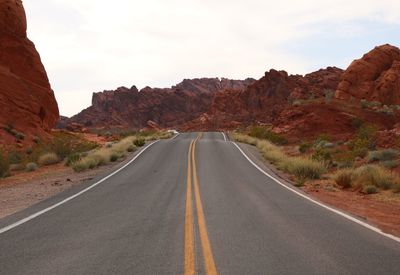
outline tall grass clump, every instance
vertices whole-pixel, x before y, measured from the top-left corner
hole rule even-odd
[[[256,146],[260,151],[265,159],[269,161],[280,169],[291,174],[295,176],[298,182],[302,184],[307,180],[320,178],[322,174],[326,172],[326,167],[324,163],[305,157],[292,157],[287,155],[277,146],[273,144],[268,141],[237,133],[235,133],[233,137],[237,141],[250,144]]]
[[[38,169],[38,165],[36,163],[32,162],[31,162],[27,164],[25,168],[26,171],[28,172],[32,172]]]
[[[46,166],[55,164],[59,162],[60,160],[56,153],[52,152],[48,153],[46,153],[42,155],[38,158],[38,164],[42,166]]]
[[[370,164],[359,167],[355,169],[348,169],[338,170],[333,177],[336,183],[341,186],[345,188],[353,187],[362,189],[364,193],[373,193],[365,190],[369,189],[373,190],[367,186],[373,186],[377,188],[386,190],[391,189],[395,190],[400,183],[400,179],[398,175],[383,167],[378,165],[372,165]]]
[[[278,145],[282,145],[287,144],[287,139],[283,136],[279,134],[275,133],[269,129],[265,127],[259,126],[254,126],[250,128],[249,136],[261,139],[265,139],[273,143]]]

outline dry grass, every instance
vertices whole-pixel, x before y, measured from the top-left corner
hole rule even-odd
[[[136,136],[130,136],[125,138],[118,142],[114,143],[110,143],[100,149],[94,150],[90,152],[84,157],[72,164],[72,168],[77,172],[83,171],[88,169],[92,169],[100,165],[106,164],[110,162],[114,162],[126,156],[127,152],[133,152],[137,150],[137,146],[134,144],[138,144],[143,146],[145,141],[151,140],[171,138],[172,134],[165,132],[156,132],[156,133],[149,135],[144,136],[140,135]]]
[[[237,141],[253,145],[257,147],[260,151],[265,159],[269,161],[280,169],[291,174],[295,176],[299,184],[303,184],[306,180],[313,179],[317,179],[321,177],[321,175],[327,171],[325,164],[305,157],[294,157],[286,155],[279,147],[266,140],[264,140],[237,133],[234,133],[233,138]]]
[[[38,164],[41,166],[46,166],[55,164],[59,162],[60,162],[60,160],[56,153],[52,152],[48,153],[46,153],[42,155],[38,158]]]
[[[377,165],[365,165],[354,169],[350,168],[337,171],[333,177],[336,183],[341,186],[345,188],[353,187],[357,188],[361,188],[364,192],[369,194],[373,193],[371,185],[377,188],[386,190],[391,189],[395,191],[398,187],[400,183],[400,179],[397,174],[381,166]]]

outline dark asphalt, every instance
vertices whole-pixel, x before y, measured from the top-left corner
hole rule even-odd
[[[163,140],[153,145],[125,169],[86,193],[34,219],[0,235],[0,274],[184,274],[185,201],[186,193],[187,159],[190,142],[198,136],[194,133],[182,134],[172,140]],[[196,146],[196,159],[200,190],[208,234],[218,274],[400,274],[400,244],[318,206],[285,189],[264,175],[248,162],[231,142],[225,142],[221,133],[205,133]],[[23,217],[59,201],[77,191],[73,189],[0,221],[0,228]],[[199,237],[195,236],[198,273],[203,273],[201,249],[199,249]]]

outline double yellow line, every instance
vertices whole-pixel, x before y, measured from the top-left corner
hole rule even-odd
[[[192,177],[193,179],[194,195],[200,238],[205,269],[207,275],[216,275],[217,272],[208,235],[205,220],[199,188],[196,165],[195,152],[196,144],[200,137],[199,135],[196,139],[191,141],[189,149],[188,158],[187,188],[186,199],[185,228],[185,243],[184,252],[185,256],[184,271],[184,275],[191,275],[196,274],[196,267],[194,239],[194,229],[193,206],[192,183]]]

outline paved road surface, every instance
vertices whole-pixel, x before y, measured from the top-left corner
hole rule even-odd
[[[400,274],[400,244],[316,205],[283,188],[252,166],[231,142],[224,140],[222,133],[180,134],[176,139],[157,142],[140,155],[132,164],[94,188],[70,201],[0,235],[0,274],[215,274]],[[82,186],[68,191],[10,217],[0,220],[0,229],[5,226],[60,201],[86,187]]]

